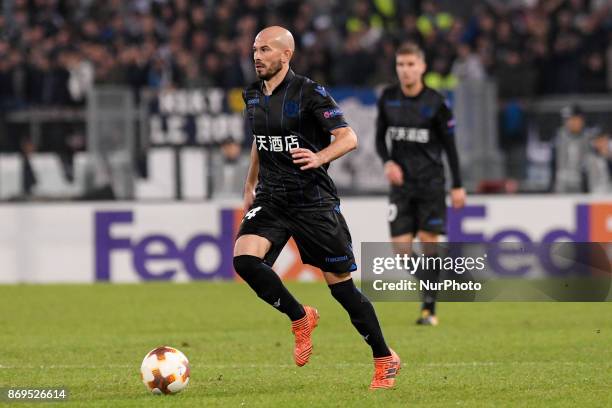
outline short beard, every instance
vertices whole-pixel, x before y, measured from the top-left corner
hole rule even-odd
[[[257,74],[258,78],[266,81],[270,79],[276,75],[276,74],[282,70],[282,63],[279,61],[272,65],[271,65],[270,69],[266,72],[261,74],[255,73]]]

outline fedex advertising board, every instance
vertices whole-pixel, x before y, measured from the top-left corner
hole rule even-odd
[[[582,201],[550,196],[539,200],[528,197],[522,198],[491,199],[480,204],[471,204],[460,210],[449,210],[447,232],[449,242],[489,242],[493,243],[510,241],[551,243],[560,241],[579,242],[612,242],[612,198],[607,200],[596,200],[589,203]]]
[[[3,226],[0,230],[0,283],[32,282],[37,283],[64,282],[115,282],[217,280],[236,279],[232,264],[233,241],[243,215],[238,202],[228,203],[175,203],[159,204],[125,203],[102,204],[98,203],[0,206],[0,217]],[[506,241],[539,242],[563,241],[586,242],[591,241],[612,242],[612,199],[584,196],[518,196],[514,197],[470,197],[468,206],[461,211],[449,210],[448,239],[457,242],[495,242]],[[386,198],[343,199],[341,209],[351,229],[356,259],[360,259],[360,243],[388,241],[387,202]],[[275,269],[283,279],[313,280],[322,278],[316,269],[302,265],[294,242],[289,243],[275,264]]]

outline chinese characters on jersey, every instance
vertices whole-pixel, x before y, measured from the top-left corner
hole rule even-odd
[[[301,147],[299,145],[298,136],[294,135],[286,136],[274,136],[258,135],[254,135],[258,150],[264,150],[274,152],[288,152],[292,149]]]

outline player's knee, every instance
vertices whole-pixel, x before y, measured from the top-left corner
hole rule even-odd
[[[332,282],[328,281],[328,286],[330,290],[333,297],[336,298],[346,293],[350,293],[356,290],[353,279],[349,279],[347,280],[340,280]]]
[[[236,273],[244,279],[247,280],[247,277],[255,273],[262,263],[262,259],[255,256],[249,255],[240,255],[233,258],[233,265]]]
[[[351,273],[349,272],[338,273],[332,272],[324,272],[324,278],[327,284],[330,285],[334,285],[351,279]]]
[[[350,279],[351,275],[351,273],[349,272],[343,272],[341,273],[334,273],[334,276],[339,282],[344,281]]]
[[[280,281],[277,275],[263,263],[262,259],[258,257],[250,255],[240,255],[233,258],[234,268],[238,274],[255,292],[258,297],[271,304],[277,300],[278,296],[276,296],[278,289],[278,284]]]
[[[417,235],[425,252],[434,252],[437,250],[437,246],[439,242],[439,236],[440,234],[436,232],[420,230]]]
[[[359,291],[355,285],[353,279],[342,281],[335,284],[330,284],[329,287],[331,294],[351,315],[351,319],[357,318],[362,315],[364,311],[372,307],[371,306],[369,299],[363,295],[361,291]]]

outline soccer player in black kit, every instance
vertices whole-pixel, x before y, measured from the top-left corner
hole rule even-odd
[[[234,268],[260,298],[289,317],[295,338],[294,359],[298,367],[308,363],[312,350],[311,335],[319,320],[319,314],[315,308],[303,305],[292,296],[271,266],[290,237],[295,239],[303,262],[320,268],[333,296],[348,313],[352,323],[372,349],[376,371],[369,388],[392,388],[400,368],[400,357],[386,345],[373,305],[354,285],[351,274],[357,267],[353,254],[350,232],[341,213],[336,187],[326,171],[330,162],[356,148],[357,138],[354,132],[347,124],[339,107],[323,86],[293,72],[289,66],[294,50],[294,41],[290,31],[274,25],[263,30],[256,36],[253,46],[255,68],[259,80],[246,88],[243,94],[247,115],[254,137],[251,153],[251,162],[245,185],[244,200],[245,213],[234,248]]]
[[[423,51],[415,44],[404,44],[396,52],[396,72],[400,83],[385,88],[378,101],[378,113],[376,127],[376,149],[384,164],[385,175],[391,185],[389,211],[388,216],[392,240],[397,252],[410,252],[415,233],[421,243],[437,243],[440,235],[445,233],[446,219],[446,193],[442,152],[446,154],[452,177],[451,202],[454,208],[464,207],[466,194],[461,181],[458,156],[454,139],[454,119],[444,97],[437,92],[425,86],[422,80],[426,67]],[[438,325],[435,307],[436,292],[424,292],[420,318],[416,324],[429,325]],[[437,281],[440,271],[427,271],[427,275],[419,278]],[[424,246],[426,256],[436,257],[435,245]]]

